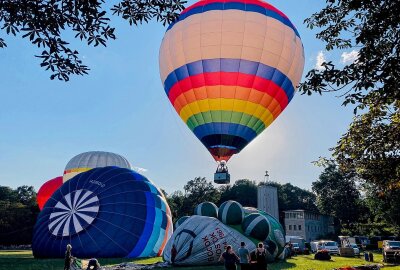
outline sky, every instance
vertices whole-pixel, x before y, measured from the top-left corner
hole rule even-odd
[[[6,40],[8,47],[0,51],[0,185],[15,187],[23,185],[32,185],[37,189],[47,180],[62,175],[66,164],[74,156],[83,152],[96,150],[114,152],[126,157],[133,166],[145,169],[141,172],[169,193],[182,189],[186,182],[200,175],[211,181],[217,165],[206,149],[181,120],[168,100],[159,77],[158,52],[166,28],[161,23],[153,22],[136,27],[131,26],[121,18],[113,16],[111,22],[116,28],[117,40],[109,42],[107,47],[91,47],[70,38],[71,46],[79,51],[84,61],[91,68],[89,76],[72,76],[70,82],[50,81],[50,74],[39,67],[40,60],[34,57],[42,51],[25,40],[6,36],[4,32],[0,35]],[[311,164],[321,156],[330,157],[330,150],[346,130],[353,117],[352,109],[340,105],[344,101],[333,94],[308,96],[296,94],[290,104],[274,123],[255,139],[239,154],[232,157],[228,164],[232,180],[247,178],[258,182],[264,180],[265,171],[269,170],[270,180],[284,183],[288,182],[310,190],[312,182],[318,179],[321,169]],[[322,43],[315,38],[316,31],[309,30],[303,23],[304,19],[324,7],[324,0],[274,0],[269,2],[287,15],[299,31],[305,48],[305,75],[308,70],[317,67],[326,59],[342,64],[355,59],[357,51],[337,52],[326,52]]]

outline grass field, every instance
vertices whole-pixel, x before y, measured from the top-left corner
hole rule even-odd
[[[0,270],[63,270],[63,259],[34,259],[31,251],[0,251]],[[282,270],[286,269],[297,270],[324,270],[347,266],[362,265],[366,263],[365,261],[360,258],[345,258],[337,256],[333,256],[331,261],[319,261],[313,260],[313,255],[308,255],[306,256],[298,256],[288,260],[285,262],[270,264],[268,268],[270,270]],[[148,259],[133,260],[121,259],[99,259],[101,265],[115,265],[126,261],[138,263],[149,264],[158,262],[162,260],[161,258],[152,258]],[[223,270],[223,266],[213,266],[207,267],[202,266],[198,267],[180,267],[168,268],[172,270],[176,269],[181,270]],[[382,257],[380,254],[375,254],[375,262],[381,263]],[[384,268],[392,270],[400,270],[400,266],[393,267],[388,266]]]

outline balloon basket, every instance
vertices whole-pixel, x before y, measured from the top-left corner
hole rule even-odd
[[[229,184],[230,182],[230,174],[226,172],[218,172],[214,174],[214,183],[219,184]]]

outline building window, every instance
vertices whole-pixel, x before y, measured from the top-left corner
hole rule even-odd
[[[298,225],[298,229],[301,230],[301,225]]]
[[[296,225],[293,225],[293,230],[295,231],[297,227]]]
[[[285,218],[289,218],[289,214],[287,213],[285,213]]]
[[[289,225],[289,230],[292,230],[292,225]]]

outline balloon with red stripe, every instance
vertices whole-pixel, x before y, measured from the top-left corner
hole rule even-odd
[[[202,0],[184,10],[176,21],[169,26],[161,44],[159,60],[161,79],[166,93],[171,103],[179,115],[217,161],[226,160],[239,152],[274,121],[286,107],[293,97],[302,74],[304,65],[303,45],[298,32],[286,15],[268,3],[256,0]]]

